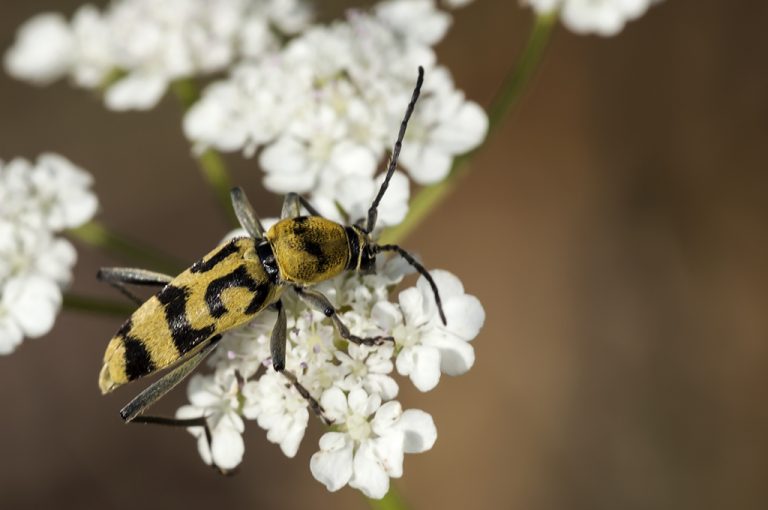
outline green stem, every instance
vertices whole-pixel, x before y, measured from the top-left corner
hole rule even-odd
[[[374,510],[406,510],[408,506],[395,488],[393,484],[390,484],[390,488],[386,495],[381,500],[369,499],[368,500],[370,507]]]
[[[68,231],[70,235],[84,243],[104,250],[116,256],[141,266],[173,274],[177,274],[184,264],[173,258],[149,248],[114,232],[101,223],[94,220],[79,227]]]
[[[66,293],[63,300],[63,307],[67,310],[82,312],[91,312],[101,314],[127,317],[133,313],[135,307],[125,304],[101,298],[97,298]]]
[[[408,214],[402,223],[383,232],[379,243],[384,244],[401,242],[441,203],[453,192],[461,178],[467,175],[469,168],[468,163],[479,148],[485,145],[498,128],[511,109],[518,103],[540,64],[545,50],[551,37],[552,29],[556,20],[556,12],[536,16],[533,27],[520,58],[507,75],[489,109],[489,124],[487,138],[481,146],[468,153],[458,157],[454,161],[449,175],[441,182],[421,189],[412,199]]]
[[[230,191],[232,187],[232,182],[229,171],[220,153],[213,149],[207,149],[197,157],[198,165],[205,180],[213,191],[217,201],[228,220],[235,225],[238,224],[231,205]],[[199,88],[192,78],[178,79],[172,83],[171,87],[185,111],[198,101],[200,96]]]

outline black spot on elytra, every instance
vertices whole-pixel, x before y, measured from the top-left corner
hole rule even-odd
[[[179,287],[168,285],[156,296],[164,306],[165,315],[174,343],[180,354],[184,354],[203,341],[211,336],[215,330],[214,326],[208,326],[204,328],[198,329],[191,327],[186,312],[186,306],[188,298],[188,290],[183,287]]]
[[[213,317],[220,318],[228,311],[221,299],[221,293],[226,289],[233,287],[243,287],[254,294],[252,299],[245,311],[246,314],[252,314],[260,310],[268,294],[269,286],[266,282],[257,282],[248,274],[244,266],[239,266],[234,270],[228,274],[212,281],[206,290],[205,299],[210,313]]]
[[[125,350],[125,371],[128,381],[136,379],[151,372],[154,368],[151,358],[144,344],[139,339],[125,334],[122,339]]]
[[[234,239],[223,246],[214,254],[206,260],[200,260],[196,262],[191,266],[190,270],[192,273],[207,272],[213,269],[217,265],[231,255],[238,252],[239,249]]]

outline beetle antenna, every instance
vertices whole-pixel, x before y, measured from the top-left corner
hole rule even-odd
[[[447,325],[446,317],[443,310],[441,300],[438,289],[430,273],[410,254],[398,245],[377,245],[373,248],[375,252],[386,251],[395,251],[401,256],[421,274],[428,282],[434,294],[436,303],[440,317],[444,325]]]
[[[377,218],[377,208],[388,186],[392,176],[396,168],[399,155],[408,122],[414,110],[416,102],[419,96],[424,76],[424,70],[422,66],[418,66],[418,76],[416,85],[402,121],[397,139],[394,145],[387,170],[386,176],[379,191],[368,212],[366,231],[369,233],[373,231]]]

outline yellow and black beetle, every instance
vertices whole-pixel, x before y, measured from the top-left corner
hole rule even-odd
[[[446,322],[436,285],[424,267],[398,245],[375,245],[370,235],[376,225],[377,209],[395,169],[406,127],[419,95],[423,79],[423,68],[419,67],[418,80],[400,127],[384,180],[368,212],[367,221],[345,226],[324,218],[303,198],[293,193],[286,196],[280,220],[266,232],[242,190],[234,187],[231,194],[233,206],[238,220],[249,236],[236,238],[219,246],[176,277],[140,269],[126,268],[101,268],[98,278],[112,284],[140,305],[109,342],[99,380],[102,393],[110,392],[120,385],[176,364],[175,368],[151,385],[125,406],[120,413],[124,421],[181,426],[203,426],[210,441],[210,435],[204,418],[186,420],[146,416],[141,413],[184,379],[213,350],[225,332],[248,322],[268,306],[279,312],[270,343],[273,368],[284,374],[310,404],[314,412],[324,419],[321,406],[298,382],[296,376],[285,370],[286,317],[280,297],[287,289],[295,292],[299,298],[331,319],[342,338],[358,344],[372,345],[393,340],[389,337],[362,338],[351,334],[328,299],[308,286],[334,277],[349,269],[368,273],[374,270],[376,255],[383,251],[396,251],[420,272],[431,285],[442,321]],[[163,286],[162,290],[143,303],[125,288],[126,284]],[[302,206],[310,215],[302,215]]]

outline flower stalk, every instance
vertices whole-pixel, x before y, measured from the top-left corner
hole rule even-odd
[[[498,129],[504,119],[523,96],[528,84],[536,73],[550,39],[557,16],[555,12],[537,15],[532,29],[520,58],[507,75],[489,109],[489,123],[488,134],[484,143],[479,147],[455,159],[449,174],[444,180],[436,184],[422,188],[413,198],[406,218],[398,225],[383,232],[380,243],[400,243],[411,234],[431,212],[439,206],[455,189],[459,181],[468,174],[469,167],[468,163],[476,152],[483,147]]]
[[[93,220],[80,226],[66,231],[73,237],[84,243],[103,250],[118,257],[146,268],[173,274],[177,274],[185,265],[181,261],[138,243],[115,232],[98,221]]]
[[[229,171],[220,153],[213,149],[208,148],[197,156],[197,162],[204,179],[212,190],[218,204],[229,222],[236,226],[238,225],[231,206],[230,191],[232,187],[232,182]],[[172,90],[186,112],[200,97],[199,88],[193,79],[187,78],[173,81],[170,86]]]
[[[395,488],[391,481],[389,490],[382,499],[376,499],[366,498],[372,510],[407,510],[409,507],[399,493]]]
[[[64,309],[74,311],[95,313],[113,316],[128,317],[133,313],[134,307],[130,305],[98,297],[99,298],[68,293],[63,294],[63,305]]]

